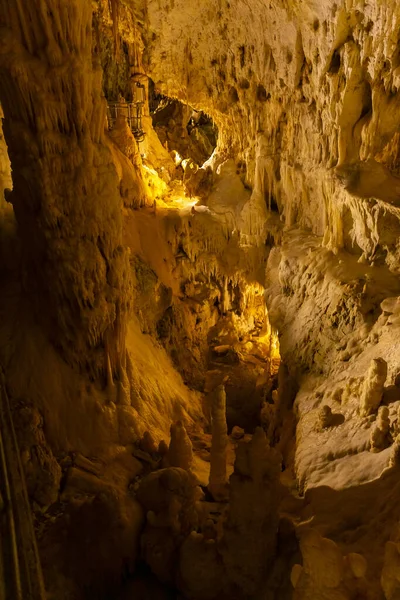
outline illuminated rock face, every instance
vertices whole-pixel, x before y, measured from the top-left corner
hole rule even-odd
[[[303,559],[315,563],[299,581],[295,597],[318,595],[328,598],[361,596],[381,598],[383,593],[377,582],[382,569],[385,543],[390,539],[397,545],[399,539],[392,533],[399,516],[395,507],[398,491],[391,488],[387,466],[397,464],[398,446],[386,447],[397,435],[399,393],[398,326],[399,218],[397,207],[400,197],[398,152],[399,102],[399,79],[398,32],[400,13],[396,3],[323,3],[245,2],[239,0],[221,4],[216,21],[214,2],[204,2],[199,9],[189,1],[147,2],[146,43],[146,69],[162,93],[184,100],[212,115],[220,130],[214,165],[227,170],[226,158],[232,158],[233,172],[253,188],[251,194],[236,213],[236,225],[250,245],[266,237],[274,246],[269,254],[264,283],[269,319],[280,334],[280,351],[292,377],[302,382],[294,404],[297,426],[293,457],[297,484],[313,505],[320,533],[343,547],[352,546],[345,559],[330,545],[340,572],[334,583],[312,581],[317,561],[314,553],[303,544]],[[380,495],[390,496],[390,506],[379,524],[359,517],[359,508],[350,508],[358,494],[365,493],[366,505],[377,506]],[[396,562],[388,551],[383,588],[388,598],[394,596],[397,585],[392,571]],[[375,573],[356,568],[364,559],[349,554],[364,554]],[[374,421],[380,403],[385,416],[383,429]],[[319,549],[330,543],[318,540],[309,545]],[[387,368],[371,370],[369,365],[387,363]],[[365,577],[375,580],[369,593]],[[212,194],[204,203],[212,207]],[[330,417],[321,421],[321,410]],[[364,526],[353,525],[360,518]]]
[[[215,3],[205,1],[199,10],[189,0],[176,0],[171,7],[169,2],[148,2],[147,67],[156,84],[163,92],[184,99],[211,114],[219,126],[221,147],[247,166],[246,180],[254,185],[256,176],[255,163],[262,161],[265,192],[273,197],[286,224],[298,224],[324,237],[324,244],[331,249],[343,248],[371,257],[379,243],[387,251],[386,263],[394,266],[398,260],[396,240],[391,232],[397,225],[397,212],[386,212],[383,204],[363,201],[370,196],[395,204],[399,201],[400,191],[397,175],[398,127],[399,123],[397,90],[399,86],[397,30],[400,17],[397,6],[391,1],[385,8],[378,2],[352,4],[323,2],[317,4],[254,1],[250,5],[239,0],[221,4],[215,21]],[[381,240],[375,239],[385,230]]]

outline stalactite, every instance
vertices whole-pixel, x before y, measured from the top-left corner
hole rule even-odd
[[[119,28],[118,30],[119,24],[120,0],[109,0],[109,2],[111,13],[113,25],[114,45],[114,51],[115,59],[118,60],[120,52],[120,41]]]

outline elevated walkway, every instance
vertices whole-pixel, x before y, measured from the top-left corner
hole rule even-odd
[[[121,116],[125,118],[129,127],[138,143],[143,142],[145,134],[142,125],[143,108],[145,103],[145,94],[144,85],[137,83],[134,88],[134,98],[132,102],[118,101],[112,102],[108,102],[107,112],[108,124],[108,129],[111,130],[115,127],[115,123],[118,117]]]

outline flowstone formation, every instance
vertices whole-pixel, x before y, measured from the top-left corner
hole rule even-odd
[[[13,450],[19,478],[7,478],[9,466],[2,458],[0,511],[10,504],[18,516],[30,500],[47,593],[56,600],[152,598],[291,600],[396,600],[400,587],[400,361],[399,209],[400,205],[400,9],[394,1],[309,2],[222,0],[154,0],[36,1],[0,0],[0,273],[3,285],[0,301],[0,365],[4,373],[1,396],[9,400],[8,428],[0,421],[0,455]],[[1,567],[6,593],[18,580],[14,573],[30,573],[30,555],[15,551],[12,570]],[[19,548],[10,510],[0,532]]]

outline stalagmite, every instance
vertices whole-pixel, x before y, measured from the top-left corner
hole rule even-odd
[[[175,560],[177,549],[184,538],[198,527],[198,514],[196,508],[196,503],[202,496],[201,490],[196,485],[193,479],[187,471],[180,468],[170,467],[152,473],[142,480],[137,493],[138,500],[147,512],[147,524],[142,536],[141,544],[143,557],[150,566],[152,570],[163,583],[173,583],[178,565]]]
[[[182,421],[178,421],[171,425],[170,432],[171,436],[167,458],[168,462],[171,467],[178,467],[182,469],[189,470],[191,469],[193,461],[193,457],[192,444],[187,434],[186,430]]]
[[[279,477],[281,466],[281,460],[278,452],[270,447],[263,430],[258,426],[250,442],[240,442],[236,451],[234,470],[229,482],[230,486],[229,505],[226,523],[224,525],[221,553],[229,580],[240,588],[248,596],[256,593],[271,566],[276,549],[278,520],[277,509],[281,492]]]
[[[400,436],[398,435],[397,435],[391,448],[390,455],[389,466],[392,467],[399,467],[400,465]]]
[[[227,487],[227,449],[228,441],[226,417],[226,399],[225,388],[222,383],[214,391],[212,395],[211,416],[211,426],[212,438],[210,456],[210,474],[208,488],[215,499],[222,499],[227,497],[228,490]]]
[[[325,406],[322,406],[319,412],[319,427],[322,429],[329,427],[333,424],[333,420],[332,409],[327,405],[323,405]]]
[[[192,532],[186,539],[182,545],[180,552],[180,556],[178,585],[182,592],[186,597],[190,597],[199,600],[213,600],[222,596],[226,580],[225,575],[218,551],[218,546],[213,539],[205,539],[204,535]]]
[[[140,449],[147,453],[152,454],[156,453],[158,450],[157,446],[151,432],[147,431],[145,431],[142,438],[139,443]]]
[[[221,293],[221,310],[223,314],[227,313],[229,310],[230,306],[230,302],[228,290],[228,281],[226,277],[224,277],[223,281],[223,285]]]
[[[161,440],[159,443],[157,451],[163,457],[168,455],[168,448],[169,450],[167,443],[166,444],[165,440]]]
[[[370,440],[371,448],[371,452],[378,452],[384,449],[389,446],[391,441],[390,430],[389,409],[385,406],[381,406],[378,411],[377,421],[371,433]]]
[[[385,360],[381,358],[377,358],[372,361],[367,375],[365,379],[360,402],[360,415],[365,416],[370,414],[376,412],[382,400],[383,390],[387,375],[387,364]]]
[[[327,600],[350,600],[356,597],[364,598],[370,600],[376,597],[370,587],[369,583],[366,578],[367,568],[367,563],[364,557],[353,552],[344,558],[337,545],[331,540],[324,538],[317,531],[309,530],[301,534],[300,544],[303,560],[303,566],[295,565],[292,570],[292,581],[294,589],[293,600],[308,600],[312,598],[323,598]]]

